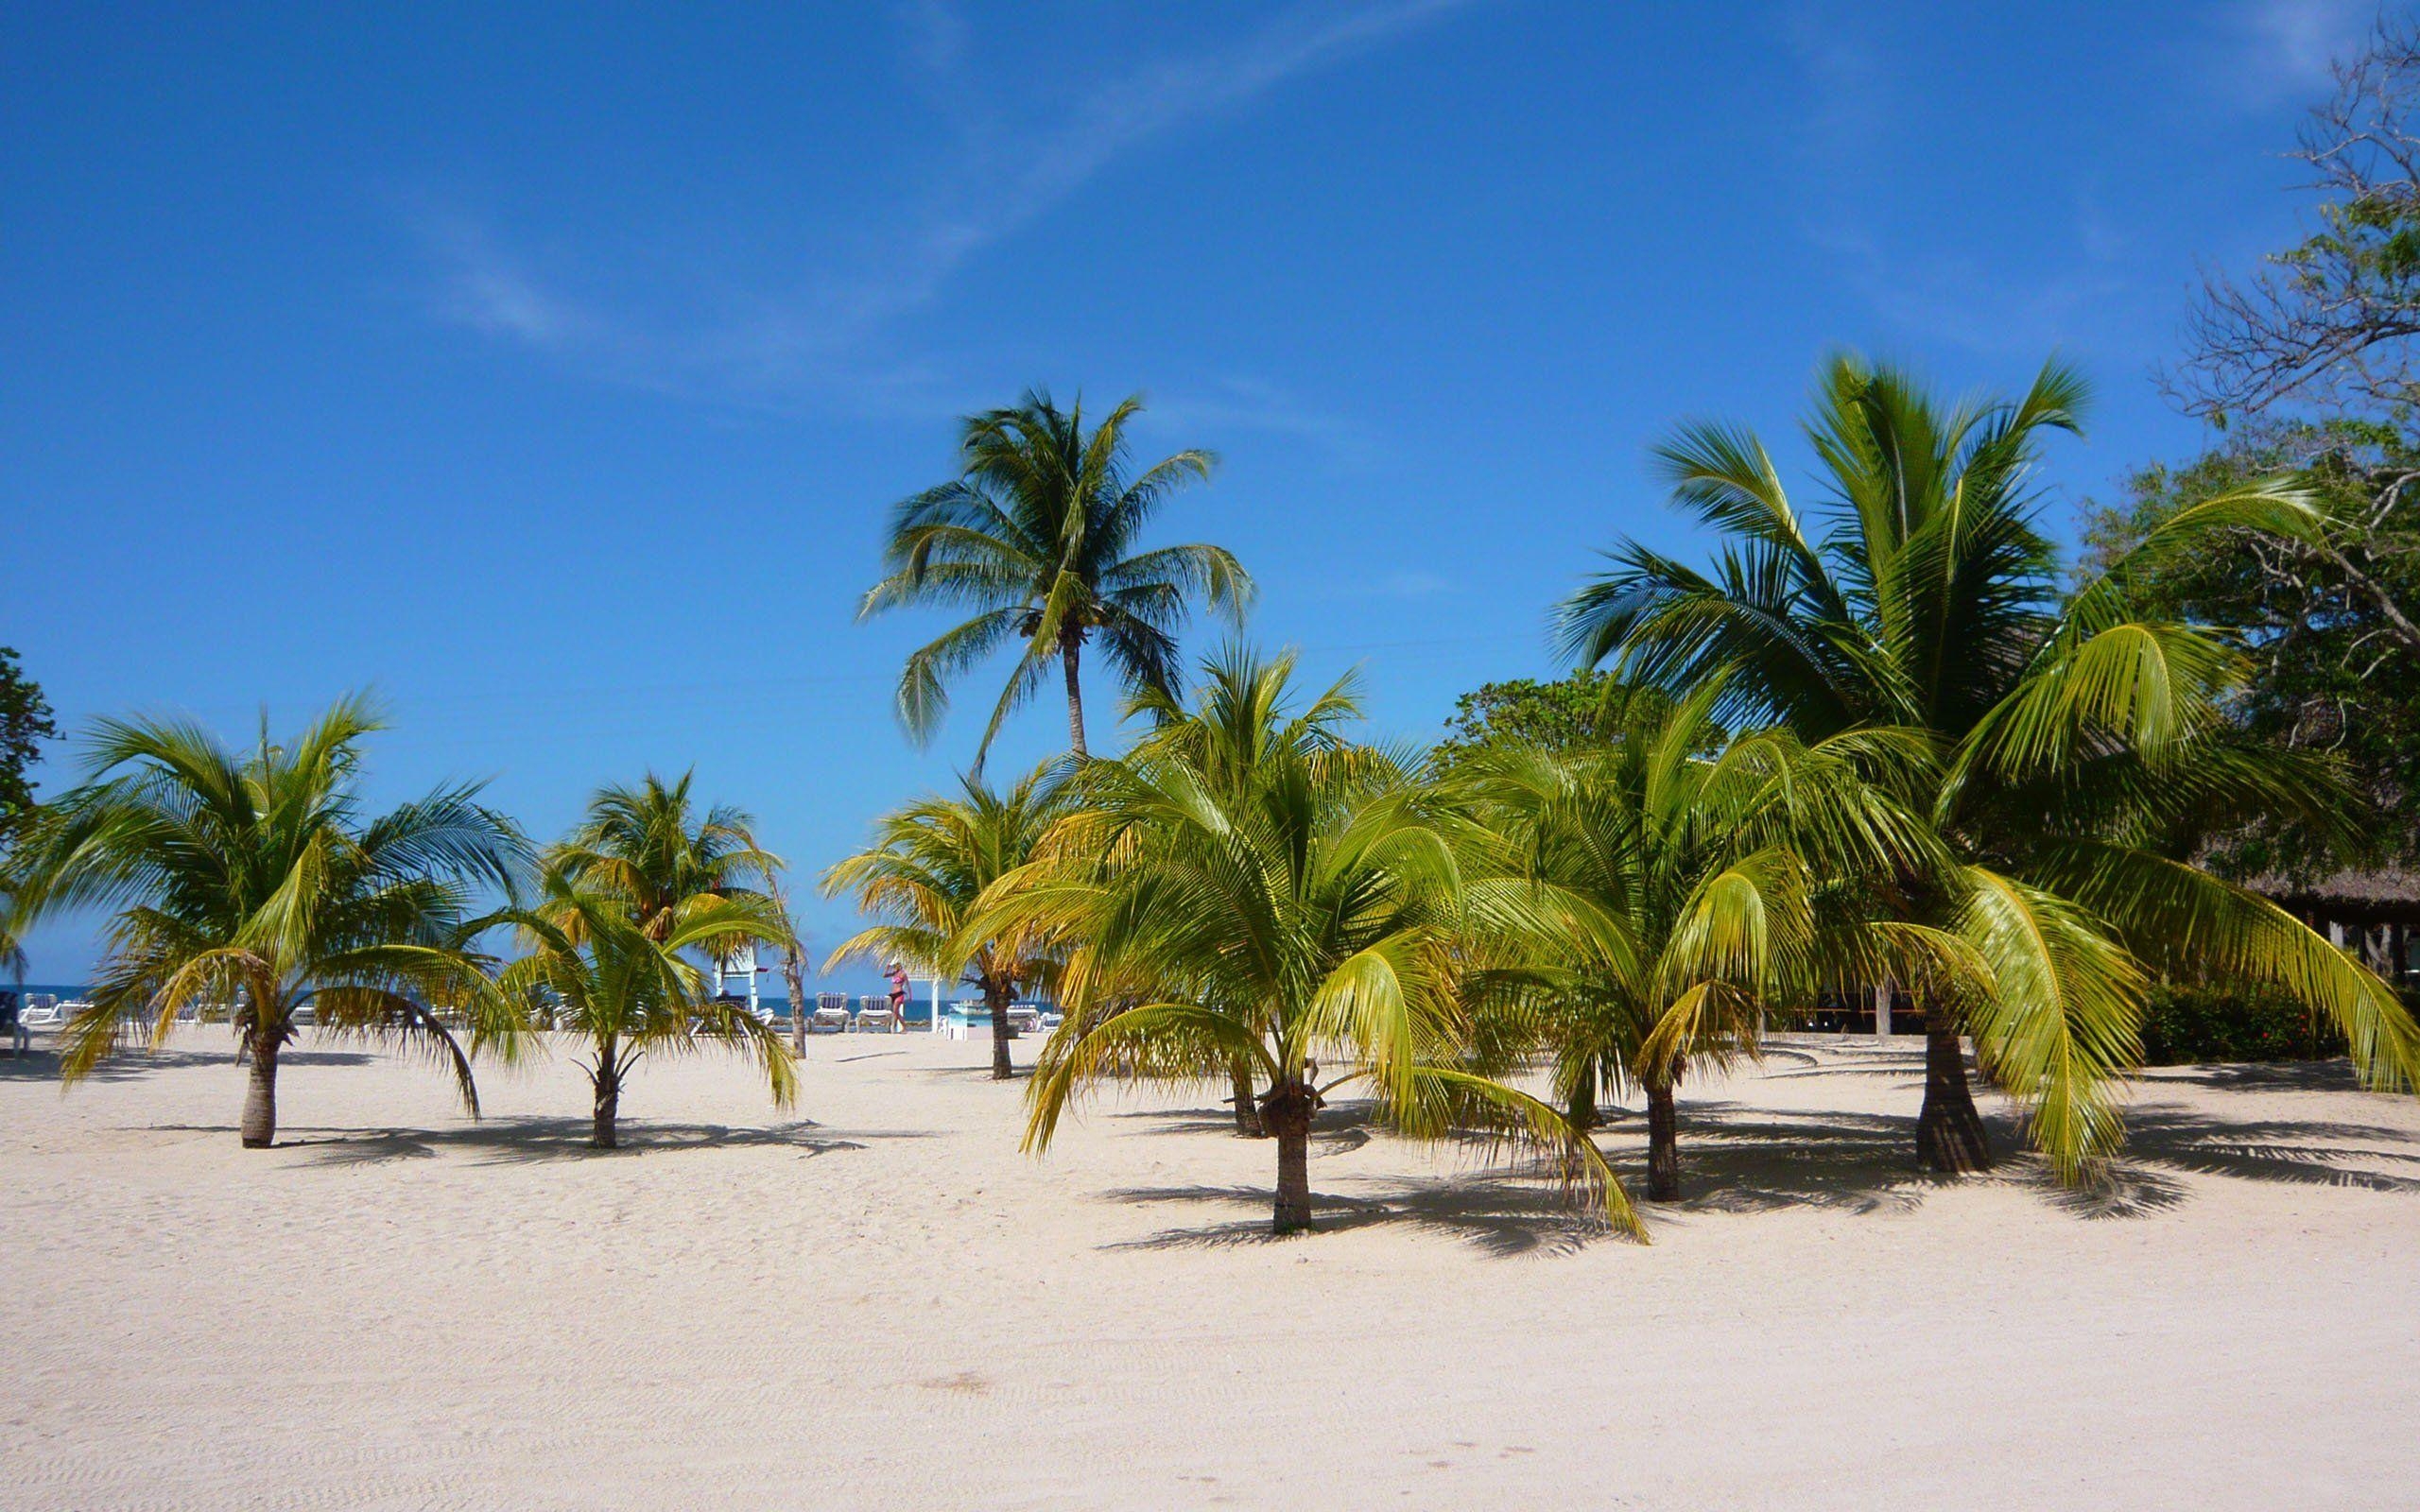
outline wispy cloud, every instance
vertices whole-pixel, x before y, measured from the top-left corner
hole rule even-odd
[[[890,229],[863,261],[809,267],[788,282],[725,302],[733,311],[711,320],[667,321],[633,301],[613,306],[565,294],[508,244],[503,232],[455,208],[413,216],[423,243],[441,270],[437,312],[445,318],[625,381],[744,399],[862,378],[877,340],[896,319],[938,301],[976,258],[1059,208],[1115,162],[1137,153],[1188,123],[1246,107],[1289,82],[1340,63],[1483,0],[1357,0],[1295,6],[1222,48],[1141,63],[1080,95],[1057,116],[1019,123],[971,120],[947,169],[890,212]],[[909,60],[928,76],[945,77],[962,68],[973,36],[967,17],[947,0],[908,0],[895,9]],[[891,362],[876,376],[885,382],[908,381],[914,369]],[[674,290],[661,303],[678,309],[690,302]]]
[[[2263,108],[2292,99],[2309,96],[2314,104],[2330,81],[2332,64],[2357,49],[2380,14],[2377,0],[2242,0],[2217,12],[2223,57],[2216,75],[2222,92],[2245,104]]]
[[[906,35],[909,60],[927,73],[942,75],[953,74],[966,54],[972,36],[972,26],[963,13],[951,0],[903,0],[893,10]]]
[[[1308,592],[1308,596],[1341,601],[1382,601],[1414,602],[1443,596],[1457,585],[1441,573],[1419,569],[1409,569],[1391,572],[1331,576],[1323,578]]]
[[[515,260],[502,250],[480,224],[458,214],[422,204],[411,213],[417,232],[445,270],[434,301],[442,317],[475,330],[546,350],[558,350],[594,335],[596,324],[556,295],[541,287]]]
[[[1307,442],[1336,467],[1349,471],[1366,468],[1376,456],[1379,438],[1362,422],[1329,411],[1295,393],[1255,379],[1229,378],[1193,390],[1153,395],[1142,419],[1149,430],[1184,442],[1207,435],[1256,432]]]
[[[1858,291],[1884,324],[1909,335],[1990,356],[2038,359],[2054,348],[2077,345],[2080,334],[2106,335],[2108,312],[2130,288],[2122,266],[2128,244],[2092,197],[2088,181],[2077,185],[2071,197],[2071,251],[2053,275],[2028,274],[1963,249],[1945,252],[1925,247],[1923,230],[1893,229],[1890,213],[1871,176],[1893,131],[1907,129],[1903,116],[1925,106],[1921,97],[1901,89],[1888,51],[1842,14],[1803,8],[1794,16],[1789,39],[1800,63],[1807,101],[1799,151],[1802,232],[1834,263],[1843,283]]]

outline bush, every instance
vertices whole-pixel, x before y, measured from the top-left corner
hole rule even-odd
[[[2185,986],[2154,985],[2147,1002],[2143,1029],[2144,1062],[2152,1066],[2194,1063],[2316,1060],[2345,1054],[2345,1044],[2332,1022],[2310,1013],[2304,1005],[2272,989],[2240,984]]]

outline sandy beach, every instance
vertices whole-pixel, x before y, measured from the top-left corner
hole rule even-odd
[[[2159,1073],[2134,1100],[2134,1150],[2116,1195],[2086,1201],[2051,1191],[2031,1160],[1951,1187],[1908,1170],[1920,1041],[1800,1040],[1751,1074],[1687,1091],[1685,1133],[1694,1201],[1650,1211],[1651,1247],[1582,1232],[1543,1188],[1461,1156],[1369,1136],[1350,1104],[1324,1115],[1311,1165],[1327,1232],[1266,1241],[1269,1146],[1232,1139],[1211,1093],[1102,1101],[1042,1160],[1018,1154],[1019,1091],[985,1079],[985,1043],[866,1035],[816,1040],[795,1116],[775,1115],[737,1064],[701,1057],[649,1065],[624,1099],[627,1150],[585,1151],[585,1090],[564,1049],[530,1071],[484,1074],[485,1121],[458,1117],[443,1080],[413,1061],[307,1041],[285,1062],[281,1147],[247,1155],[231,1131],[242,1087],[222,1032],[190,1031],[62,1097],[46,1040],[29,1061],[0,1060],[0,1262],[9,1281],[0,1359],[0,1505],[21,1509],[1238,1507],[2412,1506],[2420,1497],[2408,1424],[2420,1364],[2420,1104],[2360,1095],[2337,1069]],[[1640,1144],[1625,1118],[1606,1143],[1634,1171]]]

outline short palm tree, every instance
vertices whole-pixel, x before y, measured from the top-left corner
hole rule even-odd
[[[751,893],[694,902],[660,935],[634,922],[624,893],[583,891],[562,871],[548,873],[538,906],[498,915],[495,921],[516,924],[530,950],[501,971],[495,988],[505,1003],[544,1000],[554,1027],[588,1043],[591,1057],[581,1064],[593,1089],[593,1148],[616,1148],[620,1097],[633,1067],[650,1054],[688,1054],[718,1045],[753,1059],[763,1070],[775,1106],[786,1108],[796,1096],[796,1073],[789,1054],[770,1026],[739,1005],[718,998],[684,950],[710,956],[738,940],[782,945],[789,936],[779,910],[769,899]]]
[[[1038,390],[1016,405],[967,418],[961,427],[959,477],[905,500],[895,511],[884,555],[888,573],[862,599],[860,618],[898,606],[929,605],[974,610],[971,617],[908,657],[896,697],[901,720],[919,742],[933,734],[946,708],[945,683],[1005,645],[1018,645],[1016,664],[985,729],[971,769],[977,773],[1005,717],[1037,690],[1055,662],[1063,675],[1072,752],[1087,755],[1080,678],[1083,646],[1093,640],[1128,689],[1169,691],[1176,678],[1176,636],[1197,598],[1238,622],[1253,593],[1251,580],[1229,551],[1200,542],[1137,550],[1141,534],[1155,510],[1180,487],[1207,478],[1216,459],[1204,450],[1184,450],[1132,475],[1126,429],[1143,406],[1131,396],[1087,432],[1080,403],[1064,412]]]
[[[1058,946],[1048,930],[1023,923],[986,928],[977,919],[977,902],[994,883],[1040,859],[1071,798],[1063,767],[1046,763],[1002,793],[970,776],[958,798],[927,797],[879,819],[872,847],[831,867],[822,883],[826,897],[848,895],[861,911],[879,920],[840,944],[826,964],[827,972],[847,960],[895,961],[945,977],[959,975],[982,995],[993,1027],[993,1077],[1011,1078],[1010,1007],[1019,996],[1051,984]]]
[[[1131,698],[1128,713],[1148,717],[1152,725],[1133,754],[1142,761],[1181,759],[1218,791],[1239,798],[1264,762],[1282,751],[1332,766],[1375,754],[1347,739],[1344,729],[1361,717],[1357,675],[1349,672],[1298,711],[1288,706],[1297,658],[1290,650],[1268,656],[1239,642],[1204,658],[1195,698],[1189,707],[1165,689],[1142,689]],[[1231,1099],[1237,1136],[1265,1138],[1252,1058],[1236,1055],[1230,1065]]]
[[[1556,1085],[1575,1127],[1591,1124],[1599,1090],[1634,1080],[1648,1102],[1650,1198],[1674,1201],[1682,1194],[1675,1088],[1693,1064],[1721,1064],[1737,1053],[1756,1054],[1767,1011],[1801,1004],[1865,961],[1929,952],[1924,935],[1868,920],[1861,879],[1931,865],[1926,829],[1875,777],[1897,778],[1913,752],[1854,731],[1810,748],[1785,730],[1724,739],[1707,713],[1720,689],[1711,685],[1679,706],[1648,697],[1629,700],[1602,744],[1560,751],[1522,746],[1484,747],[1459,763],[1454,782],[1506,847],[1504,873],[1535,887],[1549,931],[1522,944],[1545,988],[1540,1028],[1556,1052]]]
[[[620,897],[630,921],[655,939],[667,939],[680,931],[688,915],[734,897],[757,895],[783,863],[756,843],[753,817],[735,806],[716,805],[701,810],[692,795],[693,771],[668,782],[650,771],[637,786],[614,785],[598,790],[591,799],[581,823],[544,855],[547,869],[561,872],[572,888],[581,893]]]
[[[1943,986],[1926,1005],[1929,1045],[1919,1157],[1932,1170],[1976,1169],[1991,1160],[1960,1051],[1962,1021],[1986,1067],[2029,1108],[2031,1137],[2070,1178],[2087,1170],[2121,1138],[2113,1085],[2137,1059],[2146,970],[2223,973],[2282,984],[2342,1026],[2370,1086],[2406,1087],[2420,1069],[2420,1037],[2390,987],[2280,909],[2191,864],[2194,836],[2248,813],[2284,809],[2323,821],[2338,799],[2323,765],[2248,748],[2223,716],[2244,673],[2240,652],[2211,631],[2135,617],[2127,604],[2129,576],[2164,553],[2211,546],[2228,525],[2308,534],[2319,517],[2289,484],[2266,484],[2190,507],[2075,594],[2061,594],[2058,552],[2038,529],[2033,465],[2045,433],[2077,428],[2085,385],[2053,363],[2019,400],[1942,409],[1906,376],[1843,357],[1826,367],[1807,432],[1833,500],[1812,523],[1790,502],[1767,450],[1749,433],[1709,423],[1684,427],[1655,453],[1679,503],[1726,538],[1710,574],[1633,543],[1561,610],[1566,643],[1585,664],[1618,656],[1630,676],[1682,693],[1723,678],[1722,711],[1745,721],[1785,723],[1811,742],[1852,730],[1904,729],[1932,747],[1936,777],[1925,797],[1929,821],[1959,865],[1944,877],[1901,879],[1900,917],[1961,933],[1988,964],[1988,991]]]
[[[17,860],[20,919],[83,905],[115,909],[90,1008],[69,1025],[61,1073],[73,1083],[112,1052],[129,1017],[150,1017],[156,1046],[186,1005],[229,1002],[251,1074],[239,1129],[245,1147],[268,1147],[276,1139],[278,1058],[309,1008],[321,1031],[395,1040],[424,1049],[454,1072],[466,1108],[477,1112],[470,1057],[438,1016],[448,1005],[470,1015],[473,1053],[491,1043],[510,1055],[517,1023],[482,987],[483,960],[467,950],[475,888],[509,888],[527,855],[511,824],[479,804],[475,787],[443,788],[377,817],[364,817],[355,782],[363,739],[380,727],[363,701],[342,700],[290,744],[234,752],[195,726],[162,719],[103,720],[93,730],[83,783],[42,810]]]
[[[1028,1149],[1046,1149],[1070,1102],[1104,1077],[1132,1076],[1182,1083],[1224,1080],[1240,1057],[1261,1084],[1260,1114],[1276,1145],[1275,1232],[1304,1230],[1314,1218],[1305,1160],[1313,1114],[1340,1084],[1368,1082],[1383,1117],[1417,1138],[1477,1123],[1557,1152],[1567,1177],[1599,1193],[1606,1216],[1635,1232],[1635,1219],[1601,1155],[1550,1106],[1466,1068],[1471,1016],[1461,995],[1468,915],[1459,859],[1461,821],[1432,805],[1419,768],[1366,752],[1354,762],[1323,761],[1281,742],[1238,771],[1203,758],[1219,741],[1170,737],[1154,751],[1086,767],[1081,868],[1050,859],[994,889],[992,916],[1050,929],[1074,945],[1062,988],[1069,1017],[1045,1049],[1029,1094]],[[1322,1066],[1351,1068],[1322,1082]]]

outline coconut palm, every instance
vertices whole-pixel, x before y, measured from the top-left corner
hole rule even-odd
[[[1068,1018],[1042,1053],[1030,1091],[1027,1147],[1046,1149],[1066,1108],[1086,1088],[1115,1075],[1184,1083],[1225,1079],[1241,1057],[1261,1084],[1260,1115],[1277,1145],[1273,1230],[1293,1233],[1313,1222],[1306,1161],[1312,1116],[1338,1086],[1366,1081],[1383,1118],[1417,1138],[1477,1123],[1558,1153],[1567,1176],[1599,1193],[1606,1216],[1635,1232],[1635,1219],[1601,1155],[1548,1105],[1465,1068],[1471,1019],[1464,1000],[1466,902],[1458,857],[1464,826],[1437,805],[1417,764],[1362,752],[1356,761],[1324,761],[1278,742],[1239,770],[1204,757],[1224,743],[1200,732],[1171,736],[1124,761],[1093,763],[1085,771],[1086,812],[1070,822],[1086,867],[1051,859],[995,887],[989,916],[1054,930],[1074,946],[1062,984]],[[1321,1066],[1350,1068],[1322,1082]]]
[[[1673,1201],[1681,1195],[1676,1086],[1694,1066],[1722,1066],[1737,1053],[1756,1054],[1768,1009],[1804,1002],[1865,961],[1942,954],[1936,940],[1867,919],[1865,878],[1931,865],[1925,826],[1872,777],[1899,778],[1912,756],[1906,744],[1853,731],[1809,748],[1786,730],[1724,740],[1708,714],[1720,688],[1710,685],[1678,707],[1657,698],[1628,699],[1602,744],[1557,751],[1526,745],[1482,747],[1459,763],[1455,782],[1508,849],[1503,869],[1535,888],[1549,931],[1522,944],[1545,989],[1540,1027],[1556,1053],[1555,1083],[1574,1127],[1593,1124],[1598,1091],[1634,1080],[1648,1106],[1650,1198]]]
[[[1628,675],[1681,693],[1723,678],[1719,712],[1743,721],[1786,723],[1809,742],[1858,729],[1912,730],[1934,749],[1927,817],[1959,865],[1934,879],[1902,878],[1900,917],[1959,932],[1982,954],[1991,989],[1927,984],[1927,1078],[1917,1144],[1927,1168],[1957,1172],[1991,1160],[1960,1051],[1962,1020],[1987,1068],[2029,1109],[2031,1136],[2070,1178],[2093,1167],[2123,1133],[2111,1100],[2116,1081],[2137,1058],[2146,971],[2215,971],[2282,984],[2342,1026],[2370,1086],[2406,1087],[2420,1068],[2420,1039],[2388,986],[2275,906],[2190,864],[2194,837],[2249,812],[2284,810],[2325,822],[2337,793],[2321,763],[2256,752],[2234,738],[2223,709],[2244,675],[2240,653],[2213,631],[2137,617],[2128,608],[2129,578],[2164,554],[2208,545],[2229,525],[2308,535],[2321,522],[2290,485],[2267,483],[2188,508],[2081,591],[2062,596],[2057,551],[2039,530],[2034,461],[2047,432],[2077,429],[2086,386],[2054,362],[2018,400],[1941,408],[1908,376],[1842,356],[1826,366],[1807,434],[1833,498],[1813,521],[1789,501],[1769,453],[1750,433],[1710,423],[1684,426],[1655,451],[1677,504],[1725,536],[1710,573],[1630,542],[1560,613],[1568,646],[1588,665],[1617,656]]]
[[[1093,640],[1128,689],[1170,690],[1177,675],[1175,636],[1198,598],[1239,622],[1254,590],[1230,552],[1200,542],[1137,550],[1140,535],[1158,507],[1182,486],[1207,478],[1216,459],[1208,452],[1186,449],[1132,474],[1126,429],[1143,405],[1131,396],[1087,432],[1080,404],[1062,412],[1043,391],[1029,391],[1017,405],[967,418],[961,425],[959,477],[913,496],[897,506],[884,552],[888,575],[864,595],[859,618],[906,604],[970,610],[974,615],[909,656],[896,695],[899,715],[914,739],[929,740],[946,709],[945,683],[1005,645],[1018,646],[1016,664],[979,741],[972,769],[977,773],[1005,717],[1037,690],[1055,662],[1063,675],[1072,752],[1087,754],[1080,679],[1083,646]]]
[[[1289,649],[1270,656],[1237,642],[1202,660],[1198,692],[1190,708],[1167,690],[1143,689],[1132,696],[1127,713],[1150,718],[1151,727],[1133,753],[1140,761],[1181,759],[1219,793],[1239,799],[1265,761],[1282,751],[1328,766],[1354,762],[1367,752],[1345,738],[1344,727],[1361,718],[1357,674],[1348,672],[1297,712],[1287,705],[1297,659]],[[1231,1101],[1237,1136],[1266,1138],[1252,1059],[1237,1055],[1230,1064]]]
[[[648,1055],[689,1054],[717,1045],[752,1058],[763,1069],[774,1105],[786,1108],[796,1096],[795,1068],[773,1029],[742,1005],[719,998],[683,950],[711,957],[735,941],[784,944],[789,934],[777,906],[754,893],[690,900],[659,935],[634,921],[624,891],[583,891],[566,871],[550,870],[538,907],[506,911],[495,921],[514,923],[531,949],[502,971],[494,986],[505,1001],[546,1000],[554,1027],[586,1042],[590,1057],[580,1064],[594,1091],[592,1147],[615,1149],[620,1097],[632,1069]]]
[[[1056,824],[1067,813],[1070,795],[1063,766],[1046,763],[1001,793],[970,776],[958,798],[926,797],[880,818],[872,847],[831,867],[822,883],[826,897],[849,895],[862,912],[879,920],[840,944],[826,963],[827,972],[847,960],[893,961],[945,976],[959,975],[980,993],[993,1022],[993,1077],[1011,1078],[1009,1009],[1018,997],[1050,984],[1057,961],[1057,945],[1049,930],[1021,923],[991,928],[978,919],[977,903],[994,883],[1041,859]]]
[[[650,771],[637,786],[606,786],[592,797],[581,823],[544,855],[546,868],[562,873],[573,891],[623,898],[628,919],[652,937],[663,941],[680,931],[688,915],[734,897],[756,895],[783,863],[755,842],[753,817],[734,806],[715,805],[701,811],[692,796],[694,771],[668,782]],[[577,916],[566,916],[566,923],[576,927]]]
[[[308,1007],[322,1032],[397,1041],[423,1050],[452,1071],[466,1108],[478,1110],[470,1056],[490,1044],[510,1054],[516,1023],[480,986],[483,961],[465,948],[475,887],[508,887],[527,856],[512,825],[478,803],[475,786],[445,787],[377,817],[364,818],[356,783],[362,740],[380,727],[363,700],[346,698],[288,745],[234,752],[194,725],[164,719],[103,720],[93,729],[82,783],[40,812],[17,860],[20,919],[83,905],[115,909],[91,1006],[67,1027],[62,1078],[82,1079],[114,1049],[130,1016],[150,1017],[156,1047],[187,1004],[233,1002],[235,1029],[251,1072],[239,1131],[246,1148],[275,1142],[278,1059]],[[467,1012],[474,1033],[468,1054],[437,1015],[446,1005]]]

